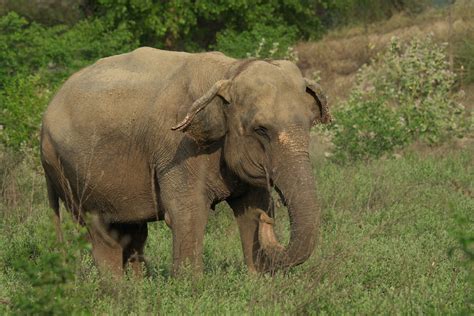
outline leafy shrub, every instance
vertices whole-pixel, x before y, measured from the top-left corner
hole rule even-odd
[[[240,58],[255,57],[259,58],[263,57],[280,58],[285,57],[288,52],[288,48],[297,40],[297,31],[296,27],[292,27],[282,26],[272,27],[258,24],[254,29],[249,31],[239,32],[232,30],[227,30],[217,35],[217,40],[216,49],[233,57]]]
[[[35,227],[30,227],[30,233],[23,230],[17,231],[18,237],[14,238],[6,252],[3,265],[21,281],[25,286],[16,289],[11,298],[12,308],[17,314],[38,315],[59,315],[70,314],[73,310],[84,309],[81,305],[81,297],[74,295],[75,287],[76,272],[81,262],[81,258],[88,248],[85,242],[84,229],[79,229],[70,221],[65,224],[68,234],[66,243],[60,244],[56,241],[54,229],[50,223],[46,224],[43,220],[40,224],[30,222],[26,225]]]
[[[453,92],[455,81],[455,74],[449,70],[445,46],[434,43],[430,37],[424,40],[416,39],[404,46],[396,38],[392,41],[389,51],[378,60],[378,71],[372,76],[367,72],[362,71],[366,85],[370,85],[396,107],[405,126],[407,132],[412,140],[421,139],[433,143],[439,142],[447,134],[452,131],[459,131],[463,110],[463,106],[457,102],[457,95]]]
[[[61,81],[74,71],[100,58],[128,51],[138,46],[138,44],[126,28],[110,29],[105,22],[99,19],[84,20],[69,28],[65,26],[58,26],[47,28],[33,22],[29,22],[24,18],[12,12],[0,18],[0,86],[12,76],[19,74],[31,74],[39,71],[53,83]]]
[[[465,127],[463,121],[463,107],[457,100],[457,96],[453,91],[455,80],[455,74],[449,71],[446,59],[445,47],[434,43],[431,38],[413,40],[403,45],[398,39],[394,38],[386,52],[378,56],[359,71],[356,85],[348,101],[335,113],[336,123],[333,127],[336,157],[345,160],[354,160],[380,156],[397,148],[417,140],[433,144],[437,143],[452,135],[459,135]]]
[[[336,148],[335,159],[342,161],[364,159],[368,157],[379,157],[389,151],[406,143],[406,136],[402,125],[395,111],[391,108],[386,106],[386,100],[382,97],[371,96],[367,98],[355,91],[350,97],[346,105],[344,110],[337,112],[337,122],[333,141]]]
[[[26,19],[13,12],[12,12],[0,18],[0,86],[3,87],[10,77],[22,73],[26,73],[30,74],[39,68],[47,65],[51,55],[56,49],[50,45],[45,45],[48,38],[53,38],[57,29],[55,28],[47,29],[35,23],[29,24]]]
[[[144,45],[149,45],[171,49],[200,50],[206,49],[216,44],[216,35],[221,34],[231,34],[235,36],[240,32],[248,32],[253,33],[260,28],[259,24],[269,27],[277,27],[282,28],[292,25],[292,29],[297,31],[298,37],[307,38],[316,38],[322,34],[322,27],[319,16],[321,5],[331,1],[326,0],[310,1],[300,1],[292,0],[263,2],[259,1],[236,0],[216,1],[209,0],[184,3],[180,0],[164,1],[145,1],[97,0],[97,14],[105,17],[113,26],[124,25],[131,29],[135,37]],[[257,40],[266,35],[261,34]]]
[[[37,146],[38,142],[38,134],[42,113],[51,95],[51,91],[41,83],[41,77],[37,75],[19,75],[10,78],[0,93],[0,101],[2,105],[1,114],[2,120],[0,123],[0,139],[2,143],[9,147],[16,148]]]
[[[73,24],[83,17],[83,9],[87,1],[88,0],[10,0],[2,0],[0,7],[0,16],[10,11],[14,11],[31,20],[38,22],[45,25],[64,24]]]

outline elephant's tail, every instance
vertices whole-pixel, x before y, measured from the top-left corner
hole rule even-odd
[[[53,209],[54,213],[54,219],[53,217],[57,237],[59,242],[63,243],[63,235],[61,227],[61,219],[60,210],[59,197],[49,176],[46,173],[46,179],[48,198],[50,207]]]

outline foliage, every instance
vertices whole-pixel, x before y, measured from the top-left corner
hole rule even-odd
[[[37,145],[37,138],[41,114],[50,98],[61,82],[73,72],[85,66],[102,57],[128,51],[138,45],[126,29],[110,30],[105,23],[98,19],[81,21],[72,27],[58,26],[47,28],[36,23],[32,23],[12,12],[0,18],[0,142],[14,148],[25,146]]]
[[[79,299],[71,293],[76,277],[75,270],[80,262],[81,252],[86,249],[85,238],[77,233],[78,229],[70,225],[66,226],[68,233],[68,244],[59,244],[56,240],[51,223],[43,223],[32,228],[33,235],[29,235],[29,240],[14,240],[9,246],[5,260],[5,268],[15,275],[24,285],[12,293],[12,309],[20,314],[37,315],[60,315],[69,314],[79,308],[85,311]],[[41,240],[41,243],[35,243],[34,240]]]
[[[86,12],[82,12],[89,0],[2,0],[0,3],[0,16],[12,11],[16,12],[30,20],[46,25],[67,24],[71,25],[77,22],[81,18],[83,18]]]
[[[73,24],[85,17],[102,18],[112,28],[126,28],[132,31],[134,37],[142,45],[179,50],[195,51],[208,49],[216,45],[218,36],[222,39],[228,34],[251,33],[253,37],[258,33],[258,42],[262,37],[267,39],[267,43],[273,43],[272,39],[267,37],[268,29],[259,34],[262,27],[291,28],[291,34],[296,33],[298,39],[313,39],[321,37],[326,30],[332,27],[350,24],[369,23],[388,17],[394,12],[403,10],[412,13],[417,13],[424,9],[431,0],[386,0],[382,1],[368,0],[306,0],[302,1],[292,0],[277,1],[245,0],[228,0],[224,1],[204,0],[194,2],[177,0],[168,1],[148,0],[144,1],[128,0],[50,0],[46,3],[41,0],[6,0],[0,6],[0,15],[13,11],[18,12],[29,19],[50,26],[61,24]],[[292,36],[279,39],[280,47],[287,41],[294,40]],[[238,54],[238,45],[234,44]]]
[[[262,25],[257,25],[252,31],[237,32],[232,30],[228,30],[218,34],[217,39],[216,50],[220,51],[238,58],[245,58],[252,57],[263,58],[267,57],[272,58],[283,58],[287,56],[289,47],[294,43],[297,37],[297,29],[294,27],[279,26],[273,27]]]
[[[142,280],[128,279],[117,281],[98,275],[89,253],[80,244],[80,231],[69,223],[70,215],[63,211],[66,226],[63,230],[68,242],[65,256],[61,255],[62,248],[55,245],[53,225],[41,174],[34,171],[35,166],[0,161],[0,168],[8,165],[9,179],[3,179],[4,170],[0,174],[0,187],[16,182],[17,204],[8,204],[6,199],[0,199],[0,315],[45,313],[52,308],[58,308],[57,313],[80,314],[327,314],[379,314],[384,312],[406,314],[473,314],[469,299],[474,285],[469,280],[468,256],[458,249],[458,236],[451,232],[466,230],[468,223],[460,224],[458,219],[471,217],[474,201],[469,194],[474,190],[472,180],[474,152],[472,148],[464,151],[447,148],[426,154],[407,154],[396,160],[379,160],[342,166],[326,160],[315,161],[314,175],[318,184],[318,197],[322,210],[321,235],[314,255],[304,264],[274,277],[248,275],[243,261],[238,229],[230,209],[221,204],[210,216],[205,235],[204,252],[205,271],[202,278],[195,279],[188,277],[170,278],[172,254],[172,231],[162,222],[149,224],[149,236],[145,251],[149,274]],[[277,210],[275,230],[278,236],[288,241],[288,214],[283,208]],[[16,264],[22,261],[30,267],[26,270]]]
[[[406,136],[404,132],[404,128],[394,110],[386,105],[384,98],[372,96],[366,99],[364,95],[356,91],[351,95],[344,108],[336,113],[337,124],[334,125],[334,137],[333,142],[336,148],[335,159],[341,161],[361,160],[370,157],[379,157],[383,154],[403,145],[407,142]]]
[[[178,0],[164,1],[97,0],[97,10],[99,15],[104,15],[114,26],[126,24],[142,44],[175,49],[196,50],[205,49],[214,44],[218,36],[222,40],[225,35],[235,36],[241,32],[250,33],[243,38],[258,35],[259,39],[267,36],[270,27],[278,28],[278,33],[286,35],[285,28],[290,28],[288,34],[292,36],[282,40],[287,41],[294,40],[295,35],[304,38],[316,38],[322,34],[322,28],[317,12],[318,4],[328,2],[323,0],[303,1],[290,0],[280,1],[238,0],[214,1],[210,0],[191,2]],[[233,45],[237,49],[237,42]]]
[[[51,95],[50,90],[41,83],[41,77],[38,75],[19,75],[10,78],[0,93],[0,103],[3,104],[1,111],[1,118],[0,141],[6,145],[14,148],[37,147],[39,138],[39,128],[42,114]]]
[[[47,202],[43,174],[38,172],[38,161],[31,152],[25,152],[21,155],[17,152],[0,146],[0,257],[0,275],[4,276],[0,282],[0,314],[5,314],[1,309],[1,303],[6,304],[12,314],[43,315],[53,315],[69,314],[74,310],[80,309],[87,311],[86,307],[81,305],[82,297],[80,293],[74,293],[74,288],[83,255],[87,253],[90,248],[85,239],[85,230],[73,223],[67,215],[62,228],[65,232],[65,243],[58,243],[52,221],[52,210],[45,206]],[[11,288],[8,297],[4,296],[6,288]],[[45,209],[45,213],[37,211],[41,209]]]
[[[446,133],[459,131],[464,107],[457,100],[454,92],[455,74],[449,70],[445,46],[436,44],[429,37],[423,40],[415,39],[404,46],[397,39],[393,40],[387,53],[378,61],[379,67],[375,66],[376,72],[373,76],[363,70],[361,75],[366,77],[362,79],[366,85],[370,85],[397,108],[401,119],[411,140],[421,139],[433,143],[439,142]]]
[[[81,21],[73,27],[59,26],[47,28],[34,22],[30,22],[12,12],[0,18],[0,85],[4,85],[10,76],[40,72],[54,83],[60,82],[72,72],[101,57],[128,51],[139,44],[133,40],[131,33],[124,28],[114,29],[108,28],[104,22],[98,19]]]
[[[444,46],[436,44],[429,38],[421,40],[415,39],[404,45],[398,39],[394,38],[388,50],[374,59],[370,64],[363,67],[358,74],[357,84],[346,104],[335,113],[337,123],[333,127],[336,150],[336,158],[342,160],[354,160],[380,156],[397,148],[418,140],[433,144],[438,143],[450,135],[460,135],[465,127],[463,107],[457,100],[454,90],[455,76],[448,68]]]

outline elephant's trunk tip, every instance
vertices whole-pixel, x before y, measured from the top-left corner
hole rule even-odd
[[[273,219],[268,216],[265,212],[262,212],[259,217],[259,222],[258,237],[261,247],[265,254],[271,258],[281,257],[285,252],[285,248],[279,243],[277,239],[273,228],[274,224]]]

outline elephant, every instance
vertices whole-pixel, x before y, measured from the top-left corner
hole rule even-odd
[[[310,128],[316,124],[331,122],[331,117],[326,98],[320,86],[304,77],[295,64],[287,60],[235,59],[218,52],[191,53],[167,51],[142,46],[129,53],[103,58],[72,75],[56,93],[43,115],[41,133],[41,161],[45,174],[49,203],[54,212],[54,220],[58,235],[62,239],[60,200],[78,223],[86,227],[95,263],[99,268],[120,276],[128,265],[138,274],[144,262],[143,252],[148,233],[147,223],[163,219],[172,231],[172,273],[179,273],[185,264],[198,274],[203,272],[203,240],[210,211],[218,203],[225,201],[231,208],[238,226],[245,264],[250,272],[266,272],[293,267],[306,261],[314,250],[319,229],[320,213],[309,154]],[[288,209],[291,233],[287,247],[280,244],[274,233],[271,193],[274,188]]]

